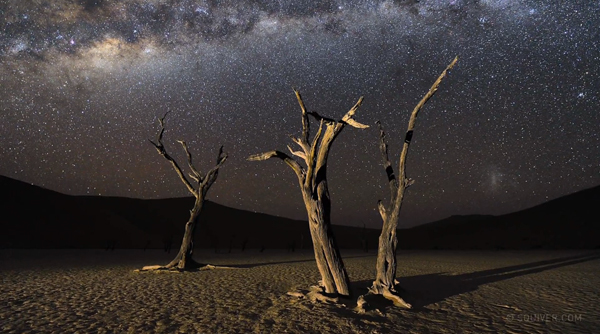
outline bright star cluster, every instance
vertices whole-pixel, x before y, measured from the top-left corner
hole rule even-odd
[[[450,61],[458,54],[458,63],[419,116],[407,163],[408,175],[417,182],[408,190],[402,210],[402,228],[458,214],[501,214],[522,209],[556,197],[600,184],[600,1],[518,0],[254,0],[248,1],[226,0],[0,0],[0,92],[1,174],[69,194],[159,198],[189,195],[168,163],[158,155],[147,139],[154,138],[158,129],[157,118],[169,110],[164,141],[170,153],[185,163],[185,156],[175,140],[186,140],[199,169],[206,170],[214,165],[220,144],[230,156],[209,194],[209,199],[232,207],[301,219],[306,216],[294,174],[282,161],[247,162],[248,155],[294,145],[287,135],[301,133],[300,111],[291,87],[300,89],[309,110],[340,119],[361,95],[365,98],[355,120],[373,126],[367,130],[345,127],[331,149],[328,174],[334,224],[381,226],[375,203],[389,196],[379,150],[375,120],[383,122],[395,168],[411,110]]]

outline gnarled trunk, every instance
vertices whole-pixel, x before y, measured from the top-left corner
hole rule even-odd
[[[333,235],[330,220],[330,200],[327,185],[326,175],[328,154],[333,142],[346,124],[361,129],[369,127],[355,121],[353,117],[362,101],[362,96],[358,101],[339,122],[321,116],[314,112],[308,114],[298,91],[294,90],[302,111],[302,135],[298,138],[291,137],[293,141],[300,146],[301,151],[294,151],[288,146],[292,155],[302,158],[307,167],[301,166],[297,161],[281,151],[271,151],[251,156],[247,159],[253,161],[261,161],[275,157],[284,161],[294,172],[297,176],[302,193],[308,216],[309,224],[317,266],[321,275],[323,285],[326,293],[350,296],[349,279]],[[309,143],[309,131],[310,123],[307,115],[313,116],[320,123],[319,128],[313,139]]]
[[[349,279],[336,243],[329,219],[330,216],[329,199],[325,201],[316,201],[311,199],[309,194],[304,194],[305,203],[308,214],[309,227],[313,243],[316,263],[322,278],[322,283],[327,293],[337,293],[341,295],[350,296]]]

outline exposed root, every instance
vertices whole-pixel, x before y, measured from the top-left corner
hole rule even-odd
[[[354,309],[355,312],[359,314],[363,314],[366,313],[366,306],[368,306],[368,304],[365,299],[365,297],[366,296],[362,295],[360,296],[359,296],[357,301],[357,305]]]
[[[134,272],[145,272],[149,271],[160,272],[173,272],[196,271],[200,271],[222,269],[242,269],[237,267],[217,266],[209,264],[196,264],[198,265],[182,269],[175,266],[167,266],[157,265],[145,266],[141,269],[134,270]]]
[[[411,309],[412,305],[408,303],[395,292],[393,292],[388,289],[383,289],[383,293],[382,294],[386,299],[391,300],[394,304],[394,305],[398,307],[402,307],[407,309]]]
[[[393,302],[394,306],[403,308],[407,309],[411,309],[412,305],[406,302],[395,290],[391,290],[384,286],[374,284],[374,285],[369,288],[367,293],[358,297],[357,301],[357,305],[354,309],[355,312],[359,314],[364,314],[370,309],[380,314],[382,314],[380,310],[376,307],[370,307],[368,299],[372,300],[376,304],[375,296],[381,296],[388,300]]]
[[[332,296],[331,294],[327,294],[322,286],[318,285],[309,287],[309,291],[290,291],[286,293],[289,296],[294,297],[298,299],[306,299],[311,302],[315,303],[319,302],[325,304],[333,304],[333,305],[345,307],[345,305],[341,303],[338,296]]]
[[[337,297],[333,297],[327,296],[323,288],[319,286],[311,286],[309,291],[306,295],[307,298],[312,302],[318,302],[316,301],[322,302],[326,304],[332,303],[333,304],[338,304],[339,300],[339,298]]]

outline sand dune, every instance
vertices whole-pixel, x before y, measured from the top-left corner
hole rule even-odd
[[[594,333],[600,326],[600,254],[581,251],[408,251],[399,254],[399,274],[405,298],[416,307],[411,310],[399,309],[379,300],[372,301],[371,306],[379,308],[382,313],[372,310],[362,316],[352,312],[352,300],[343,301],[347,306],[318,304],[286,295],[287,291],[308,289],[319,277],[311,252],[257,251],[215,254],[211,251],[199,251],[195,257],[203,262],[240,267],[233,270],[219,270],[185,273],[133,273],[143,265],[166,263],[173,255],[158,251],[118,250],[111,252],[92,250],[2,250],[0,254],[0,325],[0,332],[7,333],[348,333]],[[356,293],[370,283],[374,276],[375,255],[345,249],[343,256]]]
[[[171,240],[175,249],[181,241],[184,226],[193,203],[193,198],[180,198],[148,200],[114,197],[84,196],[69,196],[0,176],[0,212],[0,223],[4,227],[0,236],[0,248],[104,248],[110,241],[118,248],[163,248],[165,240]],[[600,248],[600,186],[568,195],[519,212],[498,216],[454,216],[440,221],[398,231],[399,247],[405,249],[595,249]],[[236,249],[247,247],[286,248],[293,244],[297,248],[311,248],[308,222],[230,208],[207,200],[195,238],[195,246],[199,248]],[[361,248],[365,241],[372,248],[377,247],[380,230],[348,226],[334,225],[334,231],[339,248]]]

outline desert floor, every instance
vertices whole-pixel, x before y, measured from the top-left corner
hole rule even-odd
[[[339,304],[316,304],[287,295],[287,291],[306,290],[319,279],[311,252],[303,249],[290,254],[284,250],[251,250],[222,253],[206,250],[197,251],[195,257],[198,261],[241,268],[179,273],[134,273],[134,269],[153,264],[165,264],[175,255],[156,250],[1,250],[0,255],[0,333],[368,333],[598,333],[600,329],[600,251],[403,251],[398,254],[399,278],[406,300],[414,305],[412,310],[400,309],[383,300],[371,299],[371,310],[365,314],[354,313],[355,300],[341,300]],[[363,293],[374,277],[375,254],[343,249],[342,254],[356,294]]]

